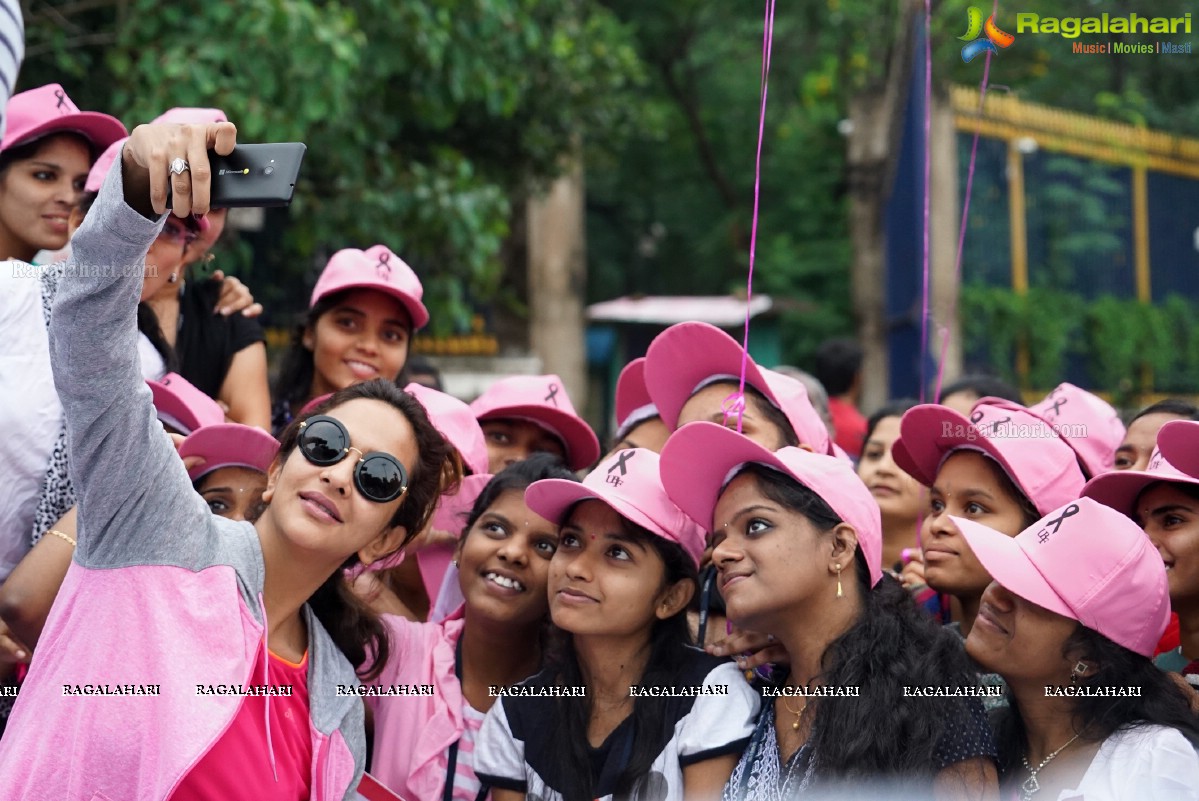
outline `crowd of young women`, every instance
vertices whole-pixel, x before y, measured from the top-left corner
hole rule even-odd
[[[268,404],[262,341],[236,310],[257,311],[242,285],[184,277],[219,234],[223,220],[209,209],[207,151],[230,152],[237,132],[217,109],[174,110],[129,135],[117,119],[76,109],[59,86],[14,96],[0,153],[0,243],[14,261],[1,319],[34,409],[4,408],[20,424],[4,513],[0,653],[12,708],[0,746],[0,783],[7,797],[38,799],[351,799],[382,787],[409,801],[848,798],[1199,799],[1199,413],[1180,400],[1153,405],[1124,427],[1110,405],[1066,383],[1034,405],[958,390],[959,407],[896,401],[869,418],[856,464],[840,449],[801,380],[760,366],[725,332],[699,321],[669,327],[620,375],[616,438],[607,456],[557,376],[510,376],[469,404],[402,379],[412,337],[428,322],[419,277],[385,244],[336,252],[319,277]],[[65,260],[37,267],[20,263],[69,245]],[[33,315],[8,298],[36,299]]]

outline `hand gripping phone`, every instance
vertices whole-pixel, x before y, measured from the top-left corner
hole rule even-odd
[[[211,208],[265,207],[287,206],[291,202],[300,168],[306,151],[306,145],[298,142],[284,143],[240,144],[226,157],[209,150],[211,174]]]

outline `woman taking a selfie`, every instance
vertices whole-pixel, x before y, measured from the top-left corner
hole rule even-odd
[[[232,124],[137,127],[76,238],[51,325],[51,356],[68,426],[79,497],[79,530],[75,554],[0,748],[0,783],[9,797],[59,799],[351,799],[366,759],[361,700],[338,690],[376,673],[390,650],[379,620],[354,602],[341,580],[343,568],[387,556],[423,525],[445,480],[446,448],[419,405],[388,382],[373,382],[335,395],[285,431],[263,498],[268,505],[255,525],[217,518],[194,491],[182,463],[157,421],[137,363],[134,311],[141,290],[144,256],[165,220],[167,182],[171,184],[174,214],[204,213],[209,203],[208,149],[228,155],[236,142]]]

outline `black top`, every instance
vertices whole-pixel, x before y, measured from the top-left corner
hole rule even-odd
[[[217,397],[235,354],[254,343],[266,341],[263,330],[257,320],[235,313],[226,317],[214,313],[221,290],[221,282],[199,279],[188,284],[180,291],[180,318],[175,350],[179,360],[181,375],[203,392],[213,398]]]

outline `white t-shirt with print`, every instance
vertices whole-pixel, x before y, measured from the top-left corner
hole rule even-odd
[[[675,685],[685,687],[700,686],[719,693],[670,698],[668,715],[674,719],[673,734],[652,762],[647,781],[632,798],[651,798],[655,801],[684,801],[683,767],[727,754],[739,755],[751,736],[761,701],[758,692],[747,683],[732,662],[711,657],[694,648],[694,658]],[[588,766],[558,766],[546,755],[544,745],[553,734],[552,713],[554,698],[502,697],[487,715],[475,745],[475,773],[491,786],[524,792],[530,801],[561,801],[562,795],[553,785],[564,771],[587,770]],[[631,717],[620,724],[599,749],[592,749],[595,760],[611,759],[618,766],[631,749]],[[604,786],[607,780],[601,770],[595,789],[597,801],[611,801],[614,788]],[[526,681],[520,686],[547,687],[544,672]]]

